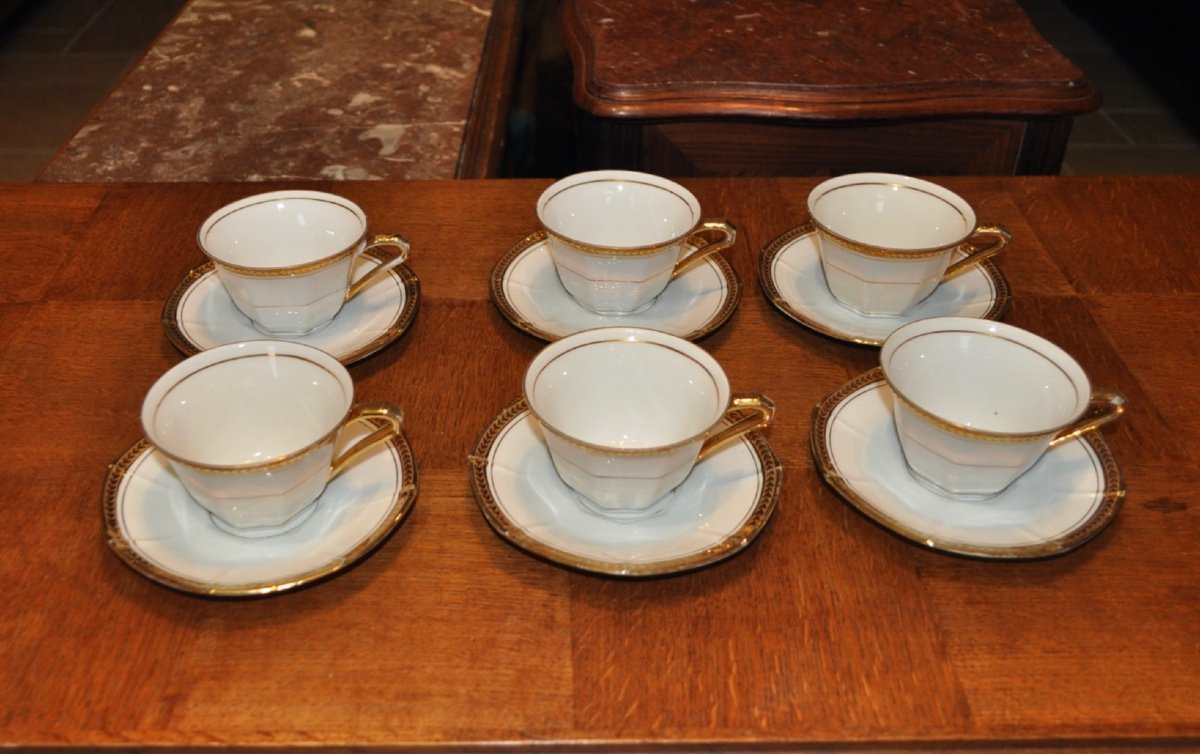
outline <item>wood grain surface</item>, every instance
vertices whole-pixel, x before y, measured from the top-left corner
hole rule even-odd
[[[579,167],[623,167],[676,176],[784,176],[825,175],[872,170],[937,175],[1059,175],[1073,116],[1098,109],[1101,95],[1077,66],[1044,39],[1015,0],[951,0],[934,4],[916,0],[705,2],[690,0],[563,0],[560,15],[563,45],[571,60],[573,98],[582,110],[575,158]]]
[[[478,435],[519,390],[523,369],[542,344],[509,324],[487,298],[492,264],[536,226],[535,199],[550,180],[304,184],[344,194],[367,210],[373,230],[407,235],[423,296],[414,324],[398,342],[350,368],[360,398],[401,404],[421,479],[416,508],[393,535],[356,567],[308,588],[265,599],[217,600],[176,592],[141,577],[111,553],[102,536],[100,502],[106,467],[142,435],[137,418],[144,392],[179,359],[159,325],[163,301],[185,272],[202,260],[194,235],[202,219],[223,203],[279,184],[0,185],[0,445],[8,455],[0,473],[0,744],[57,748],[326,750],[693,751],[1139,751],[1200,749],[1200,465],[1195,450],[1200,424],[1200,278],[1194,251],[1200,232],[1200,178],[942,178],[973,204],[982,221],[1005,224],[1015,238],[1000,262],[1015,297],[1005,320],[1054,340],[1078,359],[1096,384],[1125,391],[1129,415],[1104,431],[1129,490],[1114,524],[1076,552],[1043,561],[993,562],[946,555],[904,541],[860,515],[825,485],[813,463],[808,436],[812,406],[843,383],[877,364],[877,352],[809,332],[774,310],[755,280],[760,248],[804,220],[810,179],[690,179],[707,215],[728,218],[741,231],[730,258],[746,289],[737,313],[701,345],[718,358],[739,390],[762,390],[778,402],[777,421],[765,434],[785,468],[778,510],[756,542],[731,560],[685,575],[636,581],[592,576],[536,559],[502,542],[480,514],[468,486],[467,457]]]
[[[561,12],[564,44],[574,64],[575,101],[593,115],[632,118],[739,116],[841,121],[880,118],[957,115],[1058,115],[1088,112],[1099,105],[1099,94],[1074,64],[1048,44],[1014,0],[951,0],[937,4],[908,0],[863,0],[859,2],[767,0],[729,3],[670,0],[649,4],[636,0],[564,0]]]

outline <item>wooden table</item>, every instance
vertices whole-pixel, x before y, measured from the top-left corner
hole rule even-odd
[[[106,466],[140,437],[138,409],[149,384],[180,359],[158,321],[165,296],[200,259],[194,231],[210,210],[248,192],[242,184],[0,186],[4,283],[0,297],[0,442],[9,455],[0,475],[5,524],[0,534],[0,742],[6,745],[115,749],[257,747],[314,750],[562,750],[1135,751],[1200,749],[1200,463],[1197,459],[1200,280],[1193,249],[1200,232],[1200,179],[1184,177],[1109,178],[955,178],[942,181],[974,202],[982,219],[1007,225],[1015,239],[1001,263],[1015,296],[1006,320],[1055,340],[1079,359],[1096,383],[1126,392],[1129,416],[1104,433],[1129,488],[1115,522],[1083,547],[1062,557],[1024,562],[975,560],[934,552],[894,536],[852,509],[822,481],[809,452],[810,411],[825,395],[876,364],[877,351],[811,333],[775,311],[755,283],[759,249],[803,219],[808,179],[699,179],[687,181],[709,211],[741,227],[731,261],[746,289],[736,314],[701,344],[721,361],[738,389],[765,391],[779,403],[778,420],[765,434],[785,469],[776,515],[749,549],[713,567],[667,578],[627,580],[578,573],[529,556],[501,540],[482,517],[469,489],[467,456],[480,432],[519,391],[522,371],[541,343],[510,325],[488,299],[488,276],[496,260],[535,226],[534,201],[548,180],[337,184],[383,229],[407,233],[423,296],[413,327],[394,346],[350,367],[362,399],[391,399],[403,406],[421,483],[415,508],[394,534],[358,566],[311,587],[258,599],[212,599],[175,592],[141,577],[112,554],[102,536],[100,501]]]
[[[1078,68],[1040,35],[1015,0],[953,0],[936,4],[919,0],[866,0],[862,2],[765,0],[753,3],[705,3],[671,0],[649,4],[635,0],[564,0],[561,7],[563,42],[573,65],[573,98],[584,113],[580,164],[604,167],[635,167],[667,175],[813,175],[884,169],[894,172],[952,174],[1058,174],[1074,116],[1097,109],[1100,95]]]

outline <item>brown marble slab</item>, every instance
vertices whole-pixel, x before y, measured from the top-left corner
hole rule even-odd
[[[417,179],[455,177],[493,9],[493,0],[365,0],[354,2],[192,0],[38,179],[44,181],[205,181]]]

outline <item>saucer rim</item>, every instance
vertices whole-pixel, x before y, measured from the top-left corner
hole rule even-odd
[[[504,288],[504,280],[509,269],[521,258],[540,244],[548,241],[548,234],[543,228],[532,232],[519,241],[494,265],[489,277],[489,292],[494,305],[511,324],[523,332],[546,342],[553,342],[574,333],[555,335],[536,326],[524,318],[508,298]],[[714,254],[702,260],[714,268],[725,283],[726,294],[719,309],[707,320],[689,332],[677,335],[682,338],[691,341],[703,339],[722,327],[730,318],[739,305],[742,294],[742,284],[730,262],[722,254]],[[623,318],[609,317],[615,325]],[[571,297],[564,289],[563,296]]]
[[[505,512],[488,483],[487,472],[493,448],[508,426],[530,412],[526,399],[521,396],[505,406],[481,433],[468,459],[469,480],[476,503],[487,522],[499,536],[510,544],[544,561],[586,573],[634,579],[679,574],[715,564],[747,549],[764,529],[777,507],[783,478],[783,465],[763,435],[755,430],[738,439],[747,445],[758,461],[761,484],[757,497],[742,524],[702,551],[657,561],[632,563],[620,560],[605,560],[583,556],[549,545],[530,535]]]
[[[387,271],[397,280],[405,296],[404,304],[393,320],[373,338],[360,346],[344,354],[332,354],[344,366],[364,359],[394,342],[407,331],[415,317],[420,297],[420,280],[405,261]],[[212,261],[206,261],[187,272],[165,301],[161,316],[161,320],[168,340],[187,357],[207,350],[189,336],[180,316],[179,308],[190,292],[211,274],[216,274],[215,265]],[[373,259],[377,264],[384,264],[399,253],[395,249],[373,248],[365,251],[362,256]],[[257,338],[276,338],[299,342],[298,338],[281,335],[272,336],[261,332]]]
[[[819,334],[845,342],[872,347],[880,347],[886,338],[877,338],[833,328],[800,311],[779,290],[773,274],[774,261],[797,240],[817,232],[815,225],[810,219],[781,234],[764,246],[760,252],[758,273],[759,283],[765,297],[776,309],[797,323]],[[1008,281],[993,260],[987,259],[975,266],[984,274],[995,293],[990,308],[974,318],[995,321],[1001,320],[1011,305],[1012,291]],[[904,323],[897,317],[897,327]],[[834,301],[831,293],[829,300]]]
[[[322,564],[279,580],[248,582],[241,584],[217,584],[189,577],[180,572],[159,566],[143,556],[140,549],[124,530],[120,522],[120,511],[125,497],[122,493],[123,482],[142,459],[159,451],[143,436],[108,467],[102,494],[101,512],[106,542],[119,559],[138,574],[152,581],[181,592],[210,597],[259,597],[280,594],[329,578],[362,560],[379,546],[411,512],[418,494],[418,482],[415,458],[407,438],[402,433],[384,443],[394,453],[401,470],[401,477],[393,492],[393,500],[378,525],[352,547],[332,557]]]
[[[820,401],[813,409],[810,427],[810,442],[815,464],[826,483],[856,510],[889,532],[929,550],[974,558],[996,560],[1036,560],[1064,555],[1077,549],[1094,538],[1114,520],[1124,501],[1126,488],[1116,461],[1110,449],[1098,431],[1089,431],[1071,440],[1089,446],[1100,474],[1096,491],[1102,498],[1091,516],[1048,540],[1026,545],[980,545],[958,540],[942,539],[909,526],[895,519],[857,490],[836,471],[827,438],[831,418],[840,406],[877,383],[886,383],[881,367],[875,367],[847,382]]]

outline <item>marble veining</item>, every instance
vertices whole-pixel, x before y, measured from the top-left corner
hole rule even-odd
[[[360,0],[356,2],[192,0],[39,178],[44,181],[249,181],[299,179],[429,179],[454,177],[491,11],[491,0]]]

